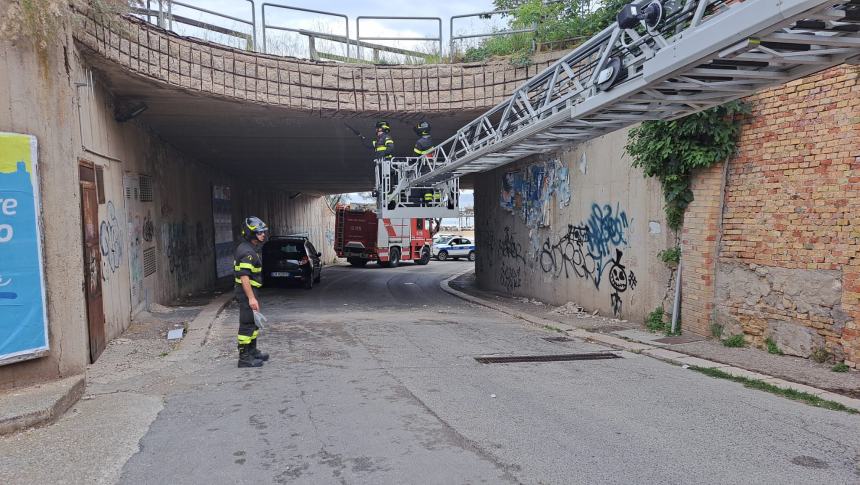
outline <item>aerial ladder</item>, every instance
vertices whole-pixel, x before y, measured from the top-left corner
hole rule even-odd
[[[437,147],[432,156],[398,157],[384,163],[377,179],[380,217],[456,217],[456,195],[453,210],[447,201],[429,208],[417,207],[408,200],[413,190],[433,189],[443,195],[456,188],[460,176],[492,170],[531,155],[550,152],[566,144],[583,142],[645,120],[672,120],[749,95],[773,85],[779,85],[843,63],[860,63],[860,0],[638,0],[624,7],[611,25],[523,84],[506,100],[463,127]]]

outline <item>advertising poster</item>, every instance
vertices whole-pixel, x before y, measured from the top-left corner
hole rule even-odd
[[[48,351],[47,319],[41,248],[41,237],[37,166],[37,149],[36,138],[32,136],[0,132],[0,365],[42,356]]]

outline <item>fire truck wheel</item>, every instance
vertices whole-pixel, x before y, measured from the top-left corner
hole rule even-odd
[[[426,265],[430,262],[431,258],[431,253],[429,247],[425,246],[422,250],[420,259],[416,260],[414,264],[422,265]]]
[[[388,267],[395,268],[399,265],[401,256],[399,248],[392,248],[389,255],[389,262]]]
[[[475,260],[475,253],[474,251],[470,251],[468,255],[468,260],[474,262]]]
[[[437,256],[437,259],[440,261],[445,261],[448,259],[448,255],[447,251],[440,251]]]

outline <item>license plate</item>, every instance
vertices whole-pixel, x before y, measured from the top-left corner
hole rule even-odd
[[[289,277],[291,276],[290,273],[286,272],[272,272],[271,275],[273,277]]]

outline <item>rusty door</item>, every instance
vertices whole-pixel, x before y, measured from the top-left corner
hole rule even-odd
[[[95,362],[106,346],[105,329],[105,317],[103,307],[100,243],[98,229],[98,196],[92,167],[80,165],[82,203],[81,201],[85,287],[88,324],[90,356],[91,362]]]

